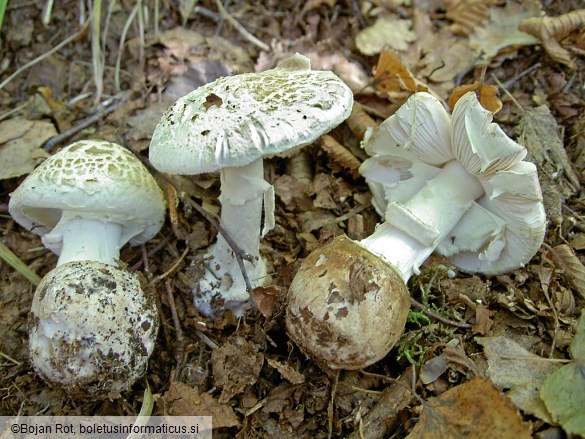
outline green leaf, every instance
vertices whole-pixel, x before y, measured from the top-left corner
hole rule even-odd
[[[541,396],[545,403],[555,422],[559,423],[567,433],[585,436],[585,316],[585,310],[579,321],[576,334],[569,348],[574,360],[575,361],[562,367],[550,375],[541,389]]]

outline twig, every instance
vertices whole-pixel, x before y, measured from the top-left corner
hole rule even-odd
[[[41,146],[45,151],[50,152],[58,145],[87,127],[96,123],[112,112],[123,104],[127,102],[127,98],[124,96],[114,103],[105,108],[100,112],[83,120],[64,132],[50,138]]]
[[[218,348],[218,345],[205,334],[202,332],[198,330],[194,331],[198,337],[210,348],[214,350]]]
[[[140,245],[141,249],[141,259],[143,263],[144,267],[143,271],[148,279],[149,283],[151,283],[153,279],[153,275],[149,267],[150,266],[148,253],[147,253],[145,244],[144,243]]]
[[[177,344],[175,351],[175,358],[177,366],[175,370],[175,379],[179,379],[178,378],[182,369],[185,350],[186,345],[185,340],[178,316],[176,309],[172,288],[171,284],[173,280],[168,280],[165,282],[165,286],[167,294],[167,299],[170,307],[173,320],[175,328]]]
[[[149,258],[153,256],[159,251],[172,239],[173,235],[168,235],[162,239],[156,246],[147,253],[147,257],[149,257]],[[129,271],[133,272],[134,271],[138,270],[144,263],[145,262],[143,258],[141,258],[141,259],[132,266],[131,266]]]
[[[149,284],[153,285],[162,280],[171,274],[179,265],[186,256],[191,248],[187,247],[176,262],[165,272],[162,274],[154,278]]]
[[[16,360],[0,351],[0,356],[1,356],[7,360],[13,363],[17,366],[20,366],[22,363]]]
[[[511,100],[520,111],[523,115],[524,113],[524,109],[507,89],[495,75],[491,74],[490,75],[490,76],[498,86]]]
[[[250,42],[258,47],[262,50],[266,52],[270,52],[270,47],[266,44],[257,38],[248,31],[235,19],[230,15],[224,7],[220,0],[215,0],[215,3],[218,8],[220,12],[222,17],[230,23],[243,36]]]
[[[333,428],[333,424],[334,412],[333,414],[335,403],[335,399],[337,392],[337,388],[339,380],[340,371],[336,370],[334,373],[330,399],[328,407],[328,439],[332,438]]]
[[[190,206],[194,208],[211,223],[227,242],[234,252],[239,267],[245,282],[247,291],[248,291],[251,303],[255,305],[255,301],[251,284],[247,272],[244,265],[243,260],[247,260],[251,262],[256,262],[257,258],[242,250],[223,228],[211,215],[211,214],[196,203],[189,197],[184,197]]]
[[[411,297],[411,302],[413,307],[421,311],[429,317],[442,322],[451,326],[462,328],[470,328],[473,326],[466,323],[456,322],[443,317],[431,311],[423,305],[423,304],[412,298]]]
[[[33,66],[52,55],[71,42],[83,35],[90,21],[86,21],[78,32],[67,38],[62,42],[50,50],[37,57],[18,69],[16,71],[0,84],[0,90],[2,89],[10,82],[24,71]]]

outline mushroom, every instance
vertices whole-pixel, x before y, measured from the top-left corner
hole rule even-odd
[[[401,335],[406,319],[410,302],[405,284],[425,260],[437,248],[463,270],[495,274],[522,266],[536,253],[544,237],[546,219],[535,165],[524,161],[526,149],[508,138],[498,125],[492,123],[492,114],[481,107],[473,93],[465,94],[456,105],[451,118],[437,99],[427,93],[415,93],[396,113],[374,130],[365,142],[366,151],[374,156],[365,161],[360,169],[372,189],[377,210],[384,211],[385,222],[379,225],[372,235],[358,243],[343,237],[335,239],[306,258],[290,286],[286,320],[287,331],[301,349],[329,368],[358,369],[374,363],[385,356]],[[380,281],[380,270],[393,278],[396,289],[387,288]],[[352,275],[355,263],[368,267],[360,276]],[[356,301],[356,291],[364,296]]]
[[[71,144],[47,159],[31,173],[11,195],[9,211],[14,220],[27,229],[40,235],[44,245],[59,255],[57,267],[47,274],[36,289],[30,319],[29,346],[32,365],[37,373],[48,382],[60,384],[69,394],[86,398],[114,397],[128,388],[145,372],[148,359],[154,348],[159,323],[155,299],[141,288],[139,278],[117,265],[120,249],[127,241],[134,245],[145,242],[156,234],[164,221],[165,208],[163,195],[155,180],[135,156],[121,145],[99,140],[86,140]]]
[[[195,90],[177,101],[164,115],[153,133],[149,154],[151,163],[160,171],[188,175],[220,171],[221,195],[221,225],[241,249],[259,260],[254,264],[244,262],[245,267],[253,285],[263,285],[269,280],[265,261],[260,258],[259,241],[274,225],[274,191],[272,186],[264,180],[263,158],[285,153],[311,143],[346,119],[351,111],[353,96],[348,86],[330,71],[311,71],[309,59],[298,53],[282,62],[274,69],[258,73],[247,73],[218,79]],[[213,317],[228,309],[239,318],[251,303],[240,268],[231,248],[222,236],[218,236],[216,243],[210,247],[202,259],[210,260],[193,293],[196,308],[204,314]],[[264,204],[264,225],[261,232],[262,204]]]

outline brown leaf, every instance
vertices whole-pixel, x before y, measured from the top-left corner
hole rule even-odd
[[[351,171],[355,178],[359,176],[358,169],[361,163],[346,147],[342,145],[330,135],[323,135],[321,138],[321,146],[323,150],[325,150],[332,160],[342,167]]]
[[[465,94],[470,91],[476,92],[479,101],[484,108],[495,114],[502,109],[502,102],[497,98],[498,90],[496,86],[484,84],[476,80],[474,83],[460,86],[455,88],[452,92],[448,102],[449,107],[453,110],[458,100]]]
[[[266,287],[259,286],[253,289],[253,294],[255,302],[259,311],[265,318],[269,318],[273,315],[278,303],[279,297],[281,294],[281,287],[274,285],[270,285]]]
[[[302,374],[297,371],[289,364],[282,363],[272,359],[267,359],[267,363],[272,367],[278,371],[282,376],[292,384],[301,384],[305,382],[305,378]]]
[[[552,420],[543,402],[538,395],[543,383],[550,374],[560,366],[556,363],[550,362],[528,351],[514,341],[503,336],[495,337],[476,337],[476,341],[484,347],[484,353],[487,359],[488,367],[486,374],[497,387],[506,390],[506,395],[520,408],[525,412],[534,415],[547,422],[551,422]]]
[[[242,393],[248,385],[254,384],[257,380],[264,362],[264,355],[260,352],[257,344],[247,341],[242,337],[236,336],[231,338],[223,345],[213,351],[211,358],[214,381],[215,385],[222,386],[222,392],[218,402],[222,403],[227,402],[234,396]]]
[[[426,85],[416,79],[410,71],[403,63],[398,53],[390,49],[386,48],[381,51],[374,74],[374,80],[373,85],[379,91],[386,93],[402,93],[405,101],[411,94],[420,91],[428,91]]]
[[[454,22],[449,28],[453,33],[461,35],[468,35],[477,27],[481,26],[483,22],[489,18],[489,11],[490,7],[497,3],[498,0],[445,0],[445,4],[447,9],[446,17]]]
[[[357,139],[361,141],[363,139],[366,132],[368,128],[376,128],[378,125],[365,111],[362,105],[358,102],[354,102],[353,106],[352,111],[349,117],[346,121],[350,129]]]
[[[25,174],[30,173],[40,161],[48,156],[47,152],[40,148],[43,143],[51,137],[57,134],[57,131],[51,122],[43,121],[32,121],[20,117],[6,120],[0,122],[0,164],[0,179],[4,179],[16,177]]]
[[[561,244],[551,249],[549,254],[555,265],[562,270],[567,282],[580,294],[582,298],[585,298],[585,266],[574,253],[568,244]]]
[[[492,316],[494,315],[494,312],[490,311],[487,306],[481,304],[477,304],[475,308],[475,321],[473,325],[473,332],[479,334],[486,335],[490,330],[493,324]]]
[[[438,397],[428,400],[424,405],[420,420],[406,438],[441,438],[446,439],[467,437],[480,438],[507,438],[514,439],[531,438],[531,431],[522,423],[522,419],[513,403],[497,389],[493,385],[488,379],[481,377],[476,377],[469,381],[445,392]]]
[[[239,426],[239,422],[230,405],[220,403],[212,396],[207,393],[200,393],[198,389],[189,386],[180,382],[172,382],[168,390],[156,402],[158,410],[162,411],[165,415],[176,416],[211,416],[213,419],[213,428],[231,427],[235,427]]]
[[[555,17],[541,16],[543,17],[533,17],[522,20],[519,26],[519,30],[530,34],[540,39],[547,54],[556,61],[567,66],[573,70],[577,68],[568,51],[560,45],[558,41],[569,35],[573,31],[581,27],[585,24],[585,9],[580,9]]]

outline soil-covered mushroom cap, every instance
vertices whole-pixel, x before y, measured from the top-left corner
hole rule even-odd
[[[84,140],[69,145],[47,159],[33,171],[11,195],[9,206],[11,216],[24,227],[43,237],[57,225],[65,211],[72,217],[77,217],[121,224],[122,228],[120,243],[129,242],[134,245],[142,243],[153,237],[158,232],[164,220],[165,208],[162,193],[155,180],[142,163],[127,149],[114,143],[100,140]],[[59,254],[60,248],[58,243],[49,247]]]
[[[97,399],[107,397],[114,398],[131,386],[146,370],[148,359],[154,348],[159,323],[155,299],[152,294],[144,294],[141,290],[141,284],[136,276],[111,265],[88,261],[67,263],[56,268],[47,274],[39,285],[34,297],[30,317],[30,330],[29,345],[31,360],[35,371],[49,383],[61,385],[66,392],[74,397]]]
[[[339,236],[330,243],[314,251],[304,260],[289,289],[286,321],[287,333],[303,351],[317,360],[320,364],[332,369],[359,369],[379,361],[388,353],[402,334],[410,306],[410,297],[400,274],[395,268],[357,243],[344,236]]]
[[[287,59],[274,69],[258,73],[247,73],[220,78],[213,82],[202,86],[180,99],[167,111],[154,131],[150,147],[150,161],[160,171],[189,175],[215,171],[222,168],[243,166],[259,158],[283,153],[293,148],[309,144],[347,118],[352,110],[353,93],[342,80],[330,71],[311,71],[308,58],[298,54]]]

